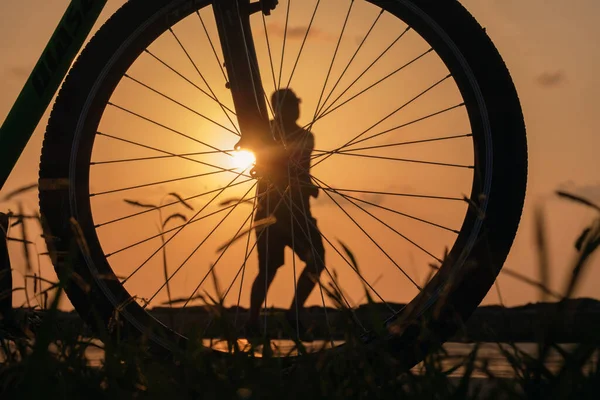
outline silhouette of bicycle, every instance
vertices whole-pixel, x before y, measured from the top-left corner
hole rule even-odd
[[[323,341],[336,348],[342,335],[337,307],[351,311],[353,327],[371,344],[386,344],[392,353],[403,356],[411,346],[447,339],[485,297],[507,256],[519,222],[526,187],[527,155],[524,123],[516,91],[502,59],[484,31],[457,1],[402,0],[386,1],[318,0],[250,3],[246,1],[134,0],[128,2],[97,32],[72,69],[55,104],[45,137],[40,169],[40,204],[47,228],[46,236],[58,274],[77,273],[66,290],[77,311],[88,320],[110,325],[118,311],[123,331],[147,334],[154,343],[172,349],[198,328],[209,336],[214,324],[195,307],[219,298],[242,336]],[[425,320],[436,335],[424,335]],[[368,334],[383,326],[385,335]],[[376,325],[367,313],[381,316]],[[279,90],[274,103],[269,96]],[[250,305],[252,283],[256,288]]]

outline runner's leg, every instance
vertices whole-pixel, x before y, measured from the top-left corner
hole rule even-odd
[[[297,303],[300,311],[306,302],[310,294],[316,285],[322,272],[325,268],[324,262],[325,254],[322,237],[319,230],[316,226],[316,220],[308,215],[309,220],[309,230],[306,236],[303,232],[298,234],[296,238],[301,240],[302,245],[297,246],[296,252],[301,260],[305,262],[306,264],[297,282],[296,295],[293,300],[290,309],[289,313],[295,313]]]
[[[268,235],[264,231],[262,235],[258,232],[259,238],[257,247],[259,262],[259,272],[253,283],[251,291],[249,324],[258,324],[260,310],[268,290],[276,274],[277,269],[283,265],[285,243],[282,242],[276,230],[269,227],[270,231]]]

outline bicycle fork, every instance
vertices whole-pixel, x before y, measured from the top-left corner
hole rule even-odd
[[[275,169],[270,167],[277,159],[279,155],[272,137],[266,98],[261,79],[250,23],[250,16],[255,13],[262,12],[267,16],[277,6],[278,0],[260,0],[254,3],[249,0],[213,0],[213,9],[224,56],[224,62],[229,80],[228,84],[233,98],[234,106],[240,129],[241,139],[235,146],[236,150],[247,149],[253,152],[256,158],[256,166],[252,171],[254,177]]]

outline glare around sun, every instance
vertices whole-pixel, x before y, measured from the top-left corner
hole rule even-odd
[[[255,164],[256,159],[254,154],[250,151],[244,150],[236,151],[231,153],[233,157],[232,159],[234,168],[238,169],[243,171],[251,167]]]

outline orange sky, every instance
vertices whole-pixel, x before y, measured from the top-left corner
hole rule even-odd
[[[530,169],[527,200],[521,227],[506,266],[532,278],[536,277],[536,256],[532,243],[533,212],[537,205],[544,204],[548,222],[552,267],[552,287],[559,292],[569,271],[568,266],[574,254],[572,244],[578,235],[594,216],[592,212],[554,197],[553,190],[567,186],[574,192],[600,204],[600,163],[597,152],[600,147],[600,136],[596,131],[600,118],[597,112],[598,102],[600,55],[596,38],[600,36],[600,30],[595,20],[600,11],[600,5],[592,0],[579,0],[576,6],[557,0],[463,0],[464,4],[487,30],[508,65],[520,95],[528,131]],[[64,0],[5,0],[0,6],[3,22],[0,26],[0,49],[5,56],[0,61],[0,121],[4,118],[41,50],[68,2]],[[37,176],[37,166],[46,115],[9,180],[3,192],[34,182]],[[505,276],[499,280],[499,287],[506,305],[519,304],[537,300],[537,293],[527,285]],[[600,278],[600,258],[596,256],[579,291],[579,295],[600,298],[600,291],[596,283]],[[123,2],[111,0],[101,19],[105,19]],[[24,198],[25,205],[32,212],[36,210],[36,200],[33,194]],[[498,293],[493,289],[485,300],[489,303],[498,303]],[[49,280],[54,278],[52,269],[46,265],[43,273]],[[327,140],[316,131],[318,145]],[[39,240],[39,252],[44,248]],[[19,246],[13,246],[16,255]]]

